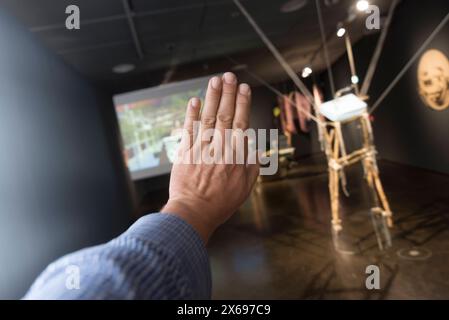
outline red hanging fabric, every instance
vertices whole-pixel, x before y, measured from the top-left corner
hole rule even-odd
[[[280,123],[282,131],[284,135],[287,133],[286,121],[286,117],[284,103],[284,98],[282,97],[278,97],[278,102],[280,110],[280,114],[279,119],[280,117]]]
[[[311,119],[310,120],[311,107],[310,103],[301,93],[297,92],[295,92],[295,101],[297,114],[299,119],[300,127],[302,132],[309,132],[309,129],[307,124]]]
[[[294,111],[293,106],[291,103],[291,97],[286,95],[284,95],[283,99],[284,101],[283,106],[285,117],[285,131],[292,134],[296,134],[297,133],[294,121],[295,119],[295,115]]]

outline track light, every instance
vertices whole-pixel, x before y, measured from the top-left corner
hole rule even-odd
[[[309,67],[305,67],[302,72],[302,77],[305,78],[306,78],[312,74],[312,69]]]
[[[357,10],[362,12],[366,11],[369,7],[369,2],[365,0],[359,0],[358,2],[357,0],[356,6]]]
[[[343,25],[344,24],[340,23],[337,26],[337,36],[339,37],[343,37],[345,35],[346,31],[346,30]]]
[[[352,85],[353,84],[357,84],[359,83],[359,79],[357,75],[353,75],[351,78]]]
[[[343,37],[345,35],[346,31],[346,29],[342,27],[338,29],[337,32],[337,36],[339,37]]]

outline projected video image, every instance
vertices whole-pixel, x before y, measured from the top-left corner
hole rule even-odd
[[[146,99],[140,101],[117,105],[116,109],[123,142],[123,151],[126,163],[131,173],[136,171],[149,169],[173,163],[181,137],[186,107],[189,99],[194,96],[200,97],[202,99],[204,95],[204,89],[200,88],[183,92],[171,94],[167,96]]]

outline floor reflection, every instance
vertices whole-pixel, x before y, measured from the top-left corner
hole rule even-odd
[[[315,159],[309,163],[301,163],[297,168],[293,168],[287,178],[264,182],[257,186],[249,199],[232,219],[219,229],[211,240],[209,247],[213,278],[213,299],[366,299],[449,298],[449,271],[447,267],[449,238],[449,177],[386,162],[380,162],[381,176],[395,215],[396,227],[392,230],[393,246],[385,251],[379,251],[369,212],[369,195],[364,188],[359,168],[350,169],[347,174],[350,197],[341,197],[341,208],[346,234],[353,239],[358,250],[356,254],[349,255],[336,252],[332,242],[326,168],[323,161]],[[367,290],[365,286],[365,268],[371,264],[378,265],[381,271],[381,290]],[[410,252],[410,248],[420,248],[431,254],[420,259],[405,259],[398,251]]]

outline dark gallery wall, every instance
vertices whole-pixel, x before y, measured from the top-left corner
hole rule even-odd
[[[127,187],[118,161],[115,157],[117,145],[108,132],[111,118],[112,104],[111,98],[97,90],[36,40],[35,36],[22,27],[6,13],[0,11],[0,223],[0,298],[17,298],[22,296],[32,281],[47,264],[57,257],[74,250],[106,241],[125,229],[130,221],[130,208]]]
[[[377,147],[381,158],[397,162],[449,174],[449,149],[448,145],[449,129],[449,108],[443,111],[436,111],[425,105],[420,98],[418,91],[417,72],[418,62],[416,62],[394,88],[374,114],[374,128]],[[420,0],[404,0],[398,5],[370,90],[370,104],[375,101],[432,32],[449,11],[449,2],[445,0],[424,1]],[[378,39],[378,35],[371,35],[358,42],[354,47],[354,52],[358,74],[363,78]],[[350,77],[347,57],[343,56],[333,67],[334,74],[339,88],[349,85]],[[426,49],[437,49],[441,51],[449,58],[449,24],[446,24]]]

